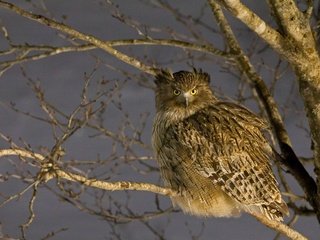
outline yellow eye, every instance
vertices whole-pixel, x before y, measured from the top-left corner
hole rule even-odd
[[[173,94],[177,96],[180,95],[181,91],[176,89],[173,91]]]
[[[192,89],[190,93],[192,95],[196,95],[198,91],[197,89]]]

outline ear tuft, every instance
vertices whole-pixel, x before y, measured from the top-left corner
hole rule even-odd
[[[161,69],[159,73],[156,74],[154,82],[155,82],[156,86],[158,86],[162,83],[168,83],[174,79],[173,75],[171,71],[167,69]]]
[[[199,78],[199,79],[208,83],[210,83],[210,75],[207,73],[202,71],[202,69],[197,70],[194,68],[193,67],[194,74],[200,77]]]

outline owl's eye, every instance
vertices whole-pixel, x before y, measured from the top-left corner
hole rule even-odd
[[[190,92],[191,95],[196,95],[198,91],[197,89],[192,89]]]
[[[176,89],[174,91],[173,89],[173,94],[177,96],[180,95],[181,91]]]

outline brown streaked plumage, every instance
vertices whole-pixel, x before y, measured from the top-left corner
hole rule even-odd
[[[273,151],[263,134],[262,131],[268,128],[267,124],[260,118],[242,106],[234,103],[221,101],[216,98],[209,86],[210,78],[208,74],[201,71],[194,70],[193,72],[182,71],[172,74],[165,70],[156,76],[156,107],[157,113],[154,121],[152,141],[155,153],[165,185],[177,191],[180,195],[172,198],[172,202],[182,208],[183,211],[194,215],[224,217],[239,216],[241,211],[252,212],[264,215],[270,219],[281,221],[284,214],[288,214],[288,208],[282,198],[270,165],[270,159],[274,158]]]

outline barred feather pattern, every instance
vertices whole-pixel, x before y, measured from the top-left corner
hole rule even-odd
[[[215,97],[209,86],[209,76],[203,72],[194,70],[194,72],[181,71],[174,74],[167,73],[157,76],[156,104],[157,112],[154,122],[152,141],[155,153],[165,185],[177,191],[179,195],[172,198],[173,204],[181,207],[184,212],[199,216],[232,217],[239,216],[242,211],[259,213],[270,219],[282,221],[284,214],[288,214],[288,208],[282,198],[270,164],[270,159],[273,159],[273,150],[262,132],[269,127],[266,122],[244,107],[235,103],[220,101]],[[197,89],[195,96],[189,99],[187,105],[171,93],[177,89],[184,94],[192,89]]]

